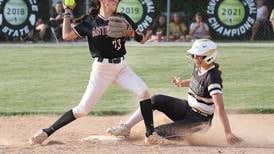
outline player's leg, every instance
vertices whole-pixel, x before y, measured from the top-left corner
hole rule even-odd
[[[108,133],[115,136],[122,136],[129,137],[131,128],[134,126],[143,119],[140,109],[139,107],[130,117],[125,123],[122,123],[116,126],[111,127],[107,129],[107,133]]]
[[[155,131],[161,136],[166,137],[164,138],[181,137],[185,137],[194,133],[204,128],[208,125],[211,120],[211,117],[206,117],[200,114],[193,111],[186,100],[180,99],[177,98],[164,95],[155,95],[152,97],[152,101],[153,109],[162,112],[167,116],[174,122],[167,124],[161,125],[155,128]]]
[[[148,88],[141,78],[136,75],[127,65],[120,73],[116,80],[116,83],[122,87],[122,88],[132,92],[133,93],[139,98],[140,102],[140,109],[142,117],[143,117],[146,129],[146,138],[145,142],[149,144],[160,144],[165,142],[165,139],[163,139],[159,136],[156,134],[154,134],[153,115],[152,105]],[[133,118],[133,120],[139,120],[138,121],[133,122],[135,123],[139,122],[140,119],[141,120],[138,109],[135,113],[138,118]],[[151,140],[148,138],[153,138],[153,142],[148,141]]]
[[[179,99],[177,98],[164,95],[155,95],[151,98],[152,102],[152,106],[153,110],[157,110],[164,113],[166,115],[171,119],[171,120],[176,121],[169,124],[162,125],[155,128],[155,130],[159,135],[167,138],[176,137],[181,137],[189,135],[200,130],[206,126],[208,126],[208,119],[200,115],[197,115],[197,113],[193,113],[186,100]],[[130,129],[137,123],[142,120],[142,115],[139,108],[134,113],[127,121],[125,124],[122,124],[115,127],[110,128],[112,136],[113,135],[119,136],[121,135],[125,132],[129,132]]]
[[[50,127],[42,129],[37,132],[29,139],[29,143],[33,145],[36,144],[40,144],[56,131],[67,124],[75,120],[76,119],[73,114],[72,110],[69,110],[60,117],[57,121],[53,123]]]
[[[140,101],[148,99],[149,101],[150,97],[147,86],[146,85],[126,64],[125,63],[120,73],[115,82],[116,84],[120,86],[124,89],[130,91],[136,95],[139,99]],[[127,123],[123,123],[117,126],[112,127],[108,129],[106,131],[112,135],[119,136],[129,136],[130,132],[130,129],[140,121],[143,120],[143,119],[140,108],[138,108],[130,117],[126,122]]]
[[[148,88],[141,78],[139,77],[124,63],[124,64],[119,75],[116,80],[115,83],[124,89],[133,93],[137,96],[141,103],[148,101],[150,101],[150,97]],[[107,130],[108,132],[109,133],[116,136],[128,136],[131,128],[140,121],[143,120],[143,119],[140,108],[139,107],[129,119],[126,123],[121,124],[115,127],[112,127]]]
[[[140,101],[148,99],[150,99],[150,96],[149,89],[142,79],[128,66],[127,65],[125,61],[124,64],[120,71],[120,72],[115,81],[115,84],[119,85],[122,88],[126,90],[131,92],[137,96]]]
[[[143,120],[143,117],[139,106],[138,108],[129,118],[125,123],[127,127],[131,128],[137,124],[139,122]]]
[[[187,103],[180,99],[162,95],[156,95],[151,98],[152,102],[152,106],[153,110],[157,110],[166,114],[170,119],[174,121],[177,119],[182,119],[184,115],[185,112],[182,111],[187,109]],[[124,136],[129,135],[130,129],[140,121],[143,120],[143,117],[139,107],[130,117],[126,122],[117,126],[109,128],[109,129],[106,131],[112,135],[119,136]]]
[[[190,108],[187,101],[182,99],[177,98],[165,95],[155,95],[151,97],[153,110],[157,110],[163,113],[167,116],[173,121],[176,121],[184,118],[187,112]]]
[[[40,130],[31,138],[29,142],[32,144],[40,144],[51,135],[56,131],[69,123],[70,123],[76,119],[82,117],[86,115],[90,112],[92,108],[104,93],[109,86],[113,81],[115,77],[109,66],[99,63],[96,60],[93,64],[92,69],[93,70],[91,73],[89,83],[83,96],[78,106],[74,107],[73,109],[68,111],[64,114],[55,122],[49,127],[42,130]]]
[[[75,117],[78,118],[88,115],[88,114],[105,92],[110,85],[112,84],[115,79],[116,74],[115,73],[110,66],[115,64],[104,64],[100,62],[95,61],[92,70],[90,80],[84,95],[83,95],[81,100],[79,104],[75,107],[73,108],[73,112]]]

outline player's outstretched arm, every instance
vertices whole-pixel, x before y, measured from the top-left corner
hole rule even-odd
[[[62,35],[62,36],[64,40],[73,40],[77,38],[78,38],[78,36],[72,29],[71,24],[72,10],[76,5],[75,1],[73,0],[64,0],[64,6],[65,10],[63,22]]]
[[[241,142],[242,140],[242,139],[238,137],[234,134],[232,133],[229,121],[225,110],[224,107],[223,99],[222,94],[216,93],[218,94],[213,94],[212,97],[214,103],[216,107],[216,112],[219,117],[219,118],[224,129],[226,139],[229,144],[236,144]]]

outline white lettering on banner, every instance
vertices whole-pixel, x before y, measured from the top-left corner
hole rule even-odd
[[[219,0],[213,0],[211,1],[210,1],[207,8],[208,8],[208,9],[207,13],[210,14],[212,14],[213,16],[215,9],[215,7],[217,3]]]
[[[149,27],[153,21],[153,18],[147,15],[146,16],[144,20],[141,24],[138,25],[138,31],[143,31]]]
[[[0,14],[0,25],[2,25],[3,19],[2,14]]]
[[[208,19],[210,24],[211,24],[212,28],[215,29],[221,25],[217,22],[215,17],[212,18],[210,18]]]
[[[25,33],[26,34],[30,32],[29,27],[30,26],[25,26],[23,29]]]
[[[36,5],[32,5],[32,11],[38,11],[38,6]]]
[[[21,0],[21,2],[19,6],[12,4],[14,3],[8,3],[11,1],[7,0],[0,0],[0,28],[3,33],[7,36],[11,38],[20,37],[22,37],[26,35],[34,28],[37,17],[38,7],[36,0]],[[20,8],[20,12],[15,14],[14,12],[12,15],[11,15],[3,10],[6,6],[12,9],[13,10],[19,10]],[[20,15],[24,15],[25,17],[24,21],[21,22],[23,23],[17,24],[12,23],[14,22],[9,22],[13,20],[14,21],[18,20],[18,16]],[[5,15],[9,15],[8,18],[9,16],[8,21]],[[22,8],[21,8],[20,6],[21,6],[27,6]]]
[[[249,17],[248,18],[248,22],[252,24],[256,23],[255,22],[255,20],[253,18]]]
[[[231,36],[233,37],[237,32],[237,30],[236,29],[232,29]]]
[[[223,34],[223,35],[228,36],[230,36],[231,30],[232,29],[224,29]]]
[[[152,23],[153,20],[152,17],[151,17],[147,15],[145,19],[150,23]]]
[[[247,29],[249,29],[253,26],[250,24],[254,24],[253,23],[249,21],[250,22],[246,22],[244,25],[244,27]]]
[[[217,28],[216,31],[220,33],[221,35],[224,28],[221,26]]]
[[[213,23],[216,22],[216,18],[214,17],[210,18],[208,18],[209,23]]]
[[[3,33],[7,33],[8,31],[8,27],[6,25],[2,30]]]
[[[145,0],[146,6],[147,4],[148,13],[152,13],[155,12],[155,7],[153,1],[149,0]]]
[[[32,4],[32,5],[37,3],[36,0],[29,0],[30,4]]]
[[[240,31],[242,34],[246,32],[246,30],[244,26],[241,26],[240,29]]]
[[[22,36],[30,32],[30,31],[28,26],[23,27],[25,28],[19,29],[12,29],[6,26],[2,29],[2,32],[8,34],[9,36],[16,37]]]
[[[11,35],[14,31],[14,29],[12,29],[8,28],[8,35]]]
[[[31,14],[29,18],[29,23],[30,21],[31,25],[34,25],[36,21],[36,16],[33,14]]]
[[[14,37],[18,37],[19,35],[18,29],[17,31],[16,29],[12,35]]]
[[[220,34],[227,36],[233,36],[231,37],[235,36],[235,34],[239,35],[243,34],[249,30],[252,26],[252,24],[256,21],[253,18],[249,17],[247,21],[244,24],[237,28],[231,29],[226,28],[220,25],[215,18],[209,18],[208,20],[211,26],[214,30]]]
[[[257,12],[256,4],[254,0],[245,0],[244,3],[244,5],[248,5],[249,10],[249,14],[252,14]]]
[[[146,29],[151,25],[153,24],[153,17],[150,15],[154,15],[152,14],[155,13],[155,5],[153,1],[151,0],[145,0],[147,8],[147,13],[142,24],[143,28]]]
[[[28,26],[25,26],[25,27],[19,30],[20,31],[20,35],[23,35],[29,33],[29,31],[30,31]]]
[[[245,12],[244,16],[245,15],[241,22],[238,23],[233,25],[226,25],[228,24],[222,22],[222,18],[218,16],[220,15],[219,14],[217,10],[220,5],[226,5],[228,4],[223,4],[224,1],[214,0],[210,0],[207,7],[208,21],[209,24],[212,29],[217,33],[223,36],[230,37],[240,36],[251,30],[252,26],[255,22],[257,10],[255,0],[239,0],[240,4],[244,7]],[[234,5],[230,6],[233,7],[233,6]]]

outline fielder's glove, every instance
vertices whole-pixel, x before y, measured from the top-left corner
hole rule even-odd
[[[107,29],[107,34],[109,37],[116,38],[127,37],[130,33],[131,31],[132,33],[132,29],[131,27],[125,18],[118,16],[112,16],[108,18],[109,21]]]
[[[63,6],[64,4],[64,9],[69,9],[73,10],[75,8],[76,4],[75,0],[64,0]]]

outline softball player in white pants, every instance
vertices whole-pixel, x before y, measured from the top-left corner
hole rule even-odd
[[[109,17],[117,15],[121,18],[124,18],[133,30],[129,31],[128,35],[143,44],[147,39],[147,37],[137,33],[137,25],[125,14],[117,13],[116,11],[119,1],[120,0],[93,0],[93,8],[90,12],[90,14],[82,18],[80,23],[73,28],[71,27],[70,18],[72,11],[72,7],[66,7],[63,22],[63,36],[64,40],[73,40],[80,37],[87,37],[91,55],[94,59],[92,66],[89,83],[79,105],[70,110],[65,113],[54,123],[50,127],[40,130],[30,138],[30,144],[40,144],[57,130],[78,118],[86,115],[90,112],[92,108],[105,92],[108,87],[113,83],[114,83],[135,94],[140,99],[140,106],[144,119],[147,130],[147,136],[151,136],[154,130],[153,123],[151,99],[146,85],[128,66],[125,60],[124,56],[126,53],[125,45],[126,37],[113,38],[107,35],[108,29]]]

